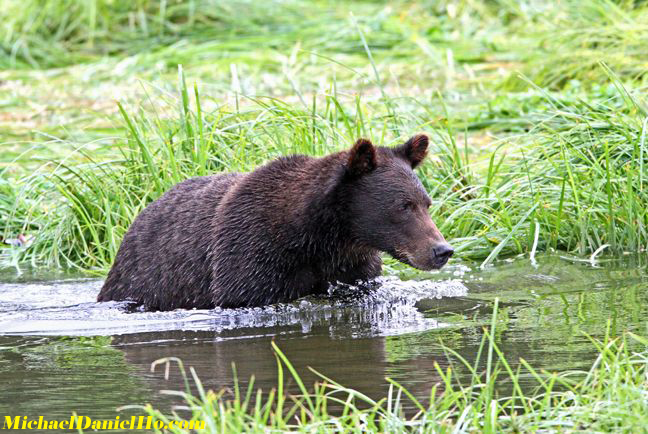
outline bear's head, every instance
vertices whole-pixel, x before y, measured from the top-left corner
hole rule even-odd
[[[431,201],[423,186],[413,170],[422,162],[427,153],[428,139],[427,135],[416,135],[403,144],[394,148],[376,147],[369,140],[359,139],[348,153],[345,176],[347,180],[351,231],[354,237],[362,243],[370,247],[387,253],[400,261],[419,269],[425,270],[442,268],[454,252],[432,220],[428,212]]]

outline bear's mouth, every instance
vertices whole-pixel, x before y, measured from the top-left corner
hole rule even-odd
[[[411,259],[408,253],[403,250],[398,249],[394,249],[393,251],[388,252],[393,258],[405,264],[415,268],[418,268]]]
[[[404,250],[398,249],[394,249],[394,251],[387,252],[395,259],[405,264],[420,270],[426,271],[433,270],[437,270],[442,268],[447,262],[447,258],[443,259],[443,258],[432,257],[431,260],[427,261],[420,262],[415,260],[409,253]]]

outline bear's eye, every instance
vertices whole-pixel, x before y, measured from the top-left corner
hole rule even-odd
[[[411,201],[406,201],[401,204],[401,208],[403,211],[412,210],[414,207],[415,206],[413,202]]]

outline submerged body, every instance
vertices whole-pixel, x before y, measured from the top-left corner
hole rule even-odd
[[[426,136],[417,136],[398,148],[381,148],[361,139],[351,150],[319,158],[303,156],[284,157],[269,163],[248,174],[227,174],[194,178],[178,184],[144,210],[134,221],[123,240],[113,266],[97,300],[132,300],[150,310],[170,310],[178,308],[197,308],[259,306],[293,300],[306,295],[326,292],[330,283],[352,283],[377,277],[381,272],[380,252],[384,251],[402,261],[419,268],[440,268],[453,252],[430,219],[426,209],[429,199],[412,170],[424,157],[427,144]]]

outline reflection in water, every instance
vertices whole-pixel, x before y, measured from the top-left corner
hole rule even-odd
[[[321,373],[373,394],[383,391],[382,380],[385,375],[386,358],[383,338],[333,339],[324,326],[316,326],[307,337],[298,332],[287,331],[274,336],[257,334],[241,339],[242,335],[226,333],[224,338],[215,339],[212,332],[192,332],[187,335],[180,332],[147,333],[140,335],[123,335],[116,339],[112,345],[124,352],[126,360],[134,366],[148,367],[155,360],[161,357],[171,356],[181,358],[186,365],[193,366],[206,386],[213,389],[231,386],[232,364],[236,365],[237,375],[242,385],[246,387],[251,376],[255,376],[255,388],[261,387],[265,392],[277,386],[277,364],[269,343],[274,340],[291,361],[296,361],[305,384],[313,384],[317,377],[304,367],[309,366]],[[182,388],[182,379],[177,370],[171,370],[171,382],[164,386],[176,389]],[[298,392],[290,376],[286,371],[288,390]],[[159,368],[158,378],[163,376]]]
[[[94,304],[100,283],[95,280],[0,284],[0,354],[0,383],[7,392],[0,396],[0,413],[66,415],[73,411],[93,416],[111,417],[115,408],[125,404],[152,402],[162,406],[170,404],[154,391],[183,387],[176,370],[168,383],[161,372],[150,373],[150,363],[165,356],[179,357],[196,369],[207,388],[232,386],[231,364],[235,362],[243,386],[254,373],[257,385],[267,391],[276,385],[276,363],[269,343],[274,339],[309,384],[316,379],[309,366],[345,385],[376,397],[386,392],[385,375],[399,381],[419,397],[426,398],[432,385],[439,381],[434,364],[457,363],[447,356],[440,342],[472,362],[482,337],[481,327],[490,321],[493,299],[501,299],[496,339],[515,369],[517,359],[522,356],[534,366],[551,370],[583,368],[590,365],[595,353],[585,333],[601,338],[609,321],[612,335],[631,330],[645,334],[648,299],[646,275],[640,257],[599,263],[597,268],[587,264],[549,256],[541,258],[537,269],[524,259],[480,271],[457,267],[430,276],[435,280],[460,279],[433,283],[427,275],[418,275],[419,281],[403,281],[387,277],[379,289],[337,288],[330,297],[259,309],[125,313],[123,304]],[[457,366],[458,375],[467,373]]]
[[[115,408],[123,403],[146,402],[154,392],[140,377],[133,366],[126,363],[123,353],[109,346],[110,337],[95,338],[35,337],[0,337],[0,383],[2,390],[0,401],[0,416],[9,415],[46,416],[52,419],[66,420],[75,410],[78,414],[99,418],[110,418],[115,416]]]

